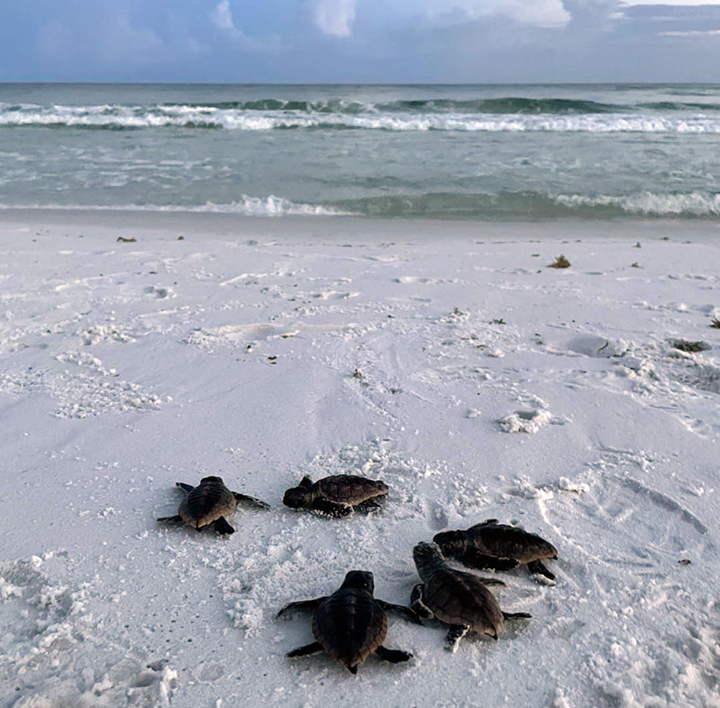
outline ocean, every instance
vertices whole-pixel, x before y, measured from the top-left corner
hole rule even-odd
[[[24,207],[201,211],[273,216],[349,214],[379,218],[442,218],[487,221],[510,220],[607,219],[620,217],[716,219],[720,214],[720,85],[365,85],[82,85],[0,84],[0,208]]]

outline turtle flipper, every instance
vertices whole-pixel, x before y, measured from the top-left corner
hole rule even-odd
[[[523,619],[528,619],[533,618],[531,614],[523,612],[515,613],[510,613],[502,612],[504,619],[508,620]]]
[[[194,487],[191,485],[184,483],[180,482],[176,482],[176,486],[182,489],[187,492],[191,492]]]
[[[477,579],[481,581],[484,585],[488,586],[492,585],[499,586],[505,586],[506,584],[505,582],[499,579],[495,578],[478,577]]]
[[[414,609],[404,606],[387,602],[376,598],[376,602],[384,611],[394,611],[398,612],[414,623],[421,624],[420,616]]]
[[[510,558],[500,558],[484,554],[476,549],[469,549],[458,558],[460,562],[469,567],[480,569],[509,570],[517,567],[519,564],[517,560]]]
[[[364,513],[370,513],[377,510],[381,509],[382,505],[378,502],[382,499],[386,498],[384,497],[374,498],[368,499],[356,505],[355,505],[354,509],[359,512]]]
[[[256,498],[241,493],[233,492],[233,494],[236,500],[250,504],[258,508],[265,509],[271,509],[270,505]]]
[[[348,669],[353,675],[357,674],[357,665],[347,666]]]
[[[382,659],[391,663],[398,663],[406,661],[414,657],[411,653],[398,650],[392,650],[382,646],[378,646],[375,653]]]
[[[536,560],[528,563],[527,565],[530,573],[535,573],[540,574],[544,576],[550,580],[555,580],[555,576],[540,560]]]
[[[161,517],[156,519],[157,522],[169,522],[176,523],[184,521],[180,515],[173,515],[175,516],[165,517]]]
[[[446,637],[444,645],[445,649],[454,653],[457,649],[460,641],[467,633],[469,629],[469,626],[452,625]]]
[[[286,605],[277,613],[276,617],[279,617],[292,610],[315,610],[327,597],[321,597],[319,598],[293,602]]]
[[[228,535],[234,533],[235,529],[230,525],[224,517],[220,517],[213,523],[213,527],[217,533]]]
[[[335,518],[339,518],[347,516],[351,514],[354,508],[349,504],[341,503],[321,498],[313,500],[311,507],[314,510]]]
[[[323,651],[322,645],[318,642],[314,642],[307,645],[298,648],[287,653],[285,657],[292,658],[297,657],[308,656]]]
[[[429,608],[424,604],[424,598],[423,594],[424,584],[419,582],[412,590],[411,595],[410,609],[420,618],[429,618],[433,616],[433,614]]]

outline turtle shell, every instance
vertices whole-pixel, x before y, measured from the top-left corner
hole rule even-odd
[[[189,490],[179,506],[178,514],[184,522],[198,529],[213,523],[220,518],[230,514],[236,509],[237,501],[232,491],[225,486],[222,478],[215,476],[210,476],[202,479],[198,485]]]
[[[414,556],[419,575],[424,582],[422,603],[440,620],[448,624],[462,626],[480,634],[485,633],[496,637],[503,626],[504,618],[496,599],[479,577],[450,567],[444,559],[437,544],[420,543],[414,550]]]
[[[557,549],[550,543],[536,534],[528,532],[521,528],[505,524],[499,524],[495,519],[491,519],[469,528],[466,532],[466,537],[469,547],[473,547],[491,556],[515,559],[521,563],[528,563],[538,560],[557,558]]]
[[[380,647],[387,633],[387,619],[384,611],[373,597],[372,590],[372,574],[362,571],[352,571],[338,590],[323,601],[314,613],[312,624],[313,635],[327,653],[334,659],[350,669],[363,662]],[[370,590],[367,586],[367,577],[360,576],[369,576]]]
[[[390,487],[382,481],[370,479],[354,475],[333,475],[321,479],[314,483],[313,488],[315,495],[334,502],[357,505],[367,500],[387,495]]]

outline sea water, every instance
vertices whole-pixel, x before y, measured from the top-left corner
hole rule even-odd
[[[378,217],[445,218],[479,220],[596,219],[619,217],[716,219],[720,214],[720,85],[457,85],[453,86],[189,85],[70,85],[0,84],[0,208],[18,207],[219,211],[273,216],[287,214],[347,214]]]

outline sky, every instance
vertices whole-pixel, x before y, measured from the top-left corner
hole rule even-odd
[[[664,0],[656,4],[613,0],[259,0],[0,0],[0,81],[82,81],[267,83],[272,82],[368,83],[641,82],[720,81],[720,1]]]

